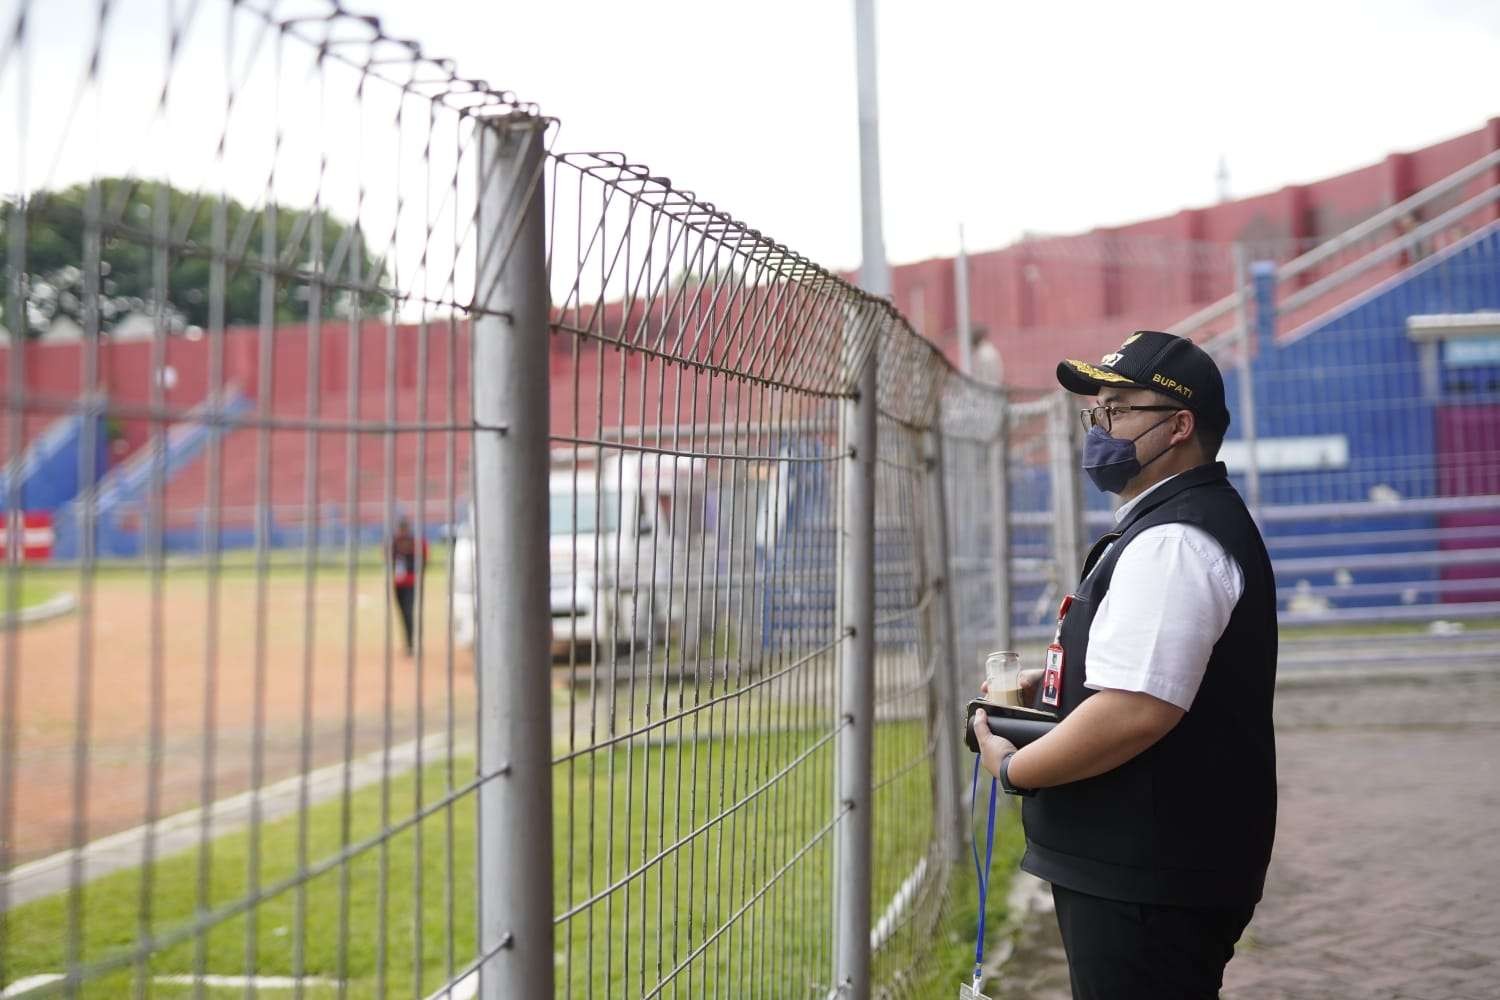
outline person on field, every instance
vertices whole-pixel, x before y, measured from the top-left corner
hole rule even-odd
[[[409,657],[413,653],[416,635],[415,611],[417,587],[429,555],[428,544],[425,539],[418,539],[414,534],[410,520],[402,516],[390,543],[390,556],[393,588],[397,605],[400,612],[405,642],[405,652]]]
[[[1009,793],[1021,796],[1027,848],[1020,867],[1051,883],[1075,1000],[1206,1000],[1217,997],[1226,965],[1261,896],[1274,839],[1277,797],[1272,709],[1278,641],[1274,576],[1260,532],[1217,455],[1229,422],[1221,373],[1209,355],[1185,338],[1142,330],[1095,365],[1068,359],[1057,366],[1061,386],[1093,400],[1081,415],[1087,430],[1082,466],[1097,488],[1120,498],[1115,527],[1095,543],[1060,617],[1060,676],[1054,685],[1026,685],[1061,718],[1050,732],[1021,750],[990,731],[981,711],[973,721],[983,765]]]

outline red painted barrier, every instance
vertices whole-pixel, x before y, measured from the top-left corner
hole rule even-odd
[[[0,549],[10,558],[12,545],[19,543],[21,561],[26,562],[50,561],[55,540],[52,517],[50,512],[12,512],[10,519],[0,519]]]

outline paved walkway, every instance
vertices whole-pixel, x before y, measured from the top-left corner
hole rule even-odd
[[[1223,1000],[1479,1000],[1500,997],[1500,670],[1463,678],[1283,685],[1277,695],[1280,801],[1277,842],[1264,899],[1226,972]],[[1028,923],[990,996],[1007,1000],[1065,1000],[1070,995],[1052,914],[1038,911]]]

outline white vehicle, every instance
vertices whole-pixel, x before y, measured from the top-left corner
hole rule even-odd
[[[554,656],[575,647],[586,657],[591,649],[607,655],[629,645],[663,644],[670,640],[693,646],[698,632],[687,616],[684,580],[701,572],[706,474],[702,460],[651,455],[608,458],[601,467],[554,468],[549,477],[549,535],[552,642]],[[475,631],[474,540],[472,504],[469,520],[455,537],[453,557],[454,619],[455,640],[460,646],[472,645]]]

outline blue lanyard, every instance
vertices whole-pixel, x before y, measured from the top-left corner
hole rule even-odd
[[[976,842],[971,844],[978,877],[978,924],[973,975],[973,989],[978,993],[982,972],[983,950],[985,937],[986,903],[994,840],[997,781],[993,777],[990,783],[985,858],[981,869]],[[974,808],[976,804],[980,765],[980,755],[976,754],[971,789],[971,829],[973,824]]]

